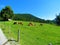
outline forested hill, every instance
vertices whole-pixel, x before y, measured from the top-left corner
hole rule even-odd
[[[33,14],[15,14],[14,18],[12,19],[17,20],[28,21],[39,22],[43,22],[44,20],[45,19],[41,19],[37,17],[32,15]]]

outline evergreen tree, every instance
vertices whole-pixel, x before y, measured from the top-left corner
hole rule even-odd
[[[55,20],[57,25],[60,25],[60,12],[58,16],[57,15]]]

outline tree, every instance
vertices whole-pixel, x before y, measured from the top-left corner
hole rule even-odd
[[[56,16],[55,20],[56,24],[60,26],[60,12],[59,15]]]
[[[7,6],[1,10],[1,15],[0,16],[4,19],[2,20],[7,21],[9,19],[13,18],[14,14],[11,8],[9,7],[11,6]]]

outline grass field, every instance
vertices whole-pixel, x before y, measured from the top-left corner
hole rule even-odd
[[[53,25],[49,24],[43,24],[43,26],[39,25],[41,24],[39,23],[32,22],[37,25],[35,26],[28,26],[28,24],[29,22],[22,21],[23,23],[23,25],[15,24],[14,26],[13,22],[15,21],[8,22],[10,21],[5,21],[7,22],[0,22],[0,29],[1,27],[3,31],[7,37],[8,38],[12,38],[17,39],[17,31],[20,30],[20,42],[18,42],[22,45],[49,45],[47,44],[52,43],[54,45],[60,45],[60,27],[58,26]],[[8,33],[9,30],[11,33]]]

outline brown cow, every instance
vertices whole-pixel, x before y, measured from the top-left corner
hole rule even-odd
[[[23,23],[22,22],[18,22],[18,24],[23,25]]]
[[[30,22],[28,25],[29,26],[34,26],[34,24]]]
[[[40,23],[41,26],[43,26],[43,23]]]

